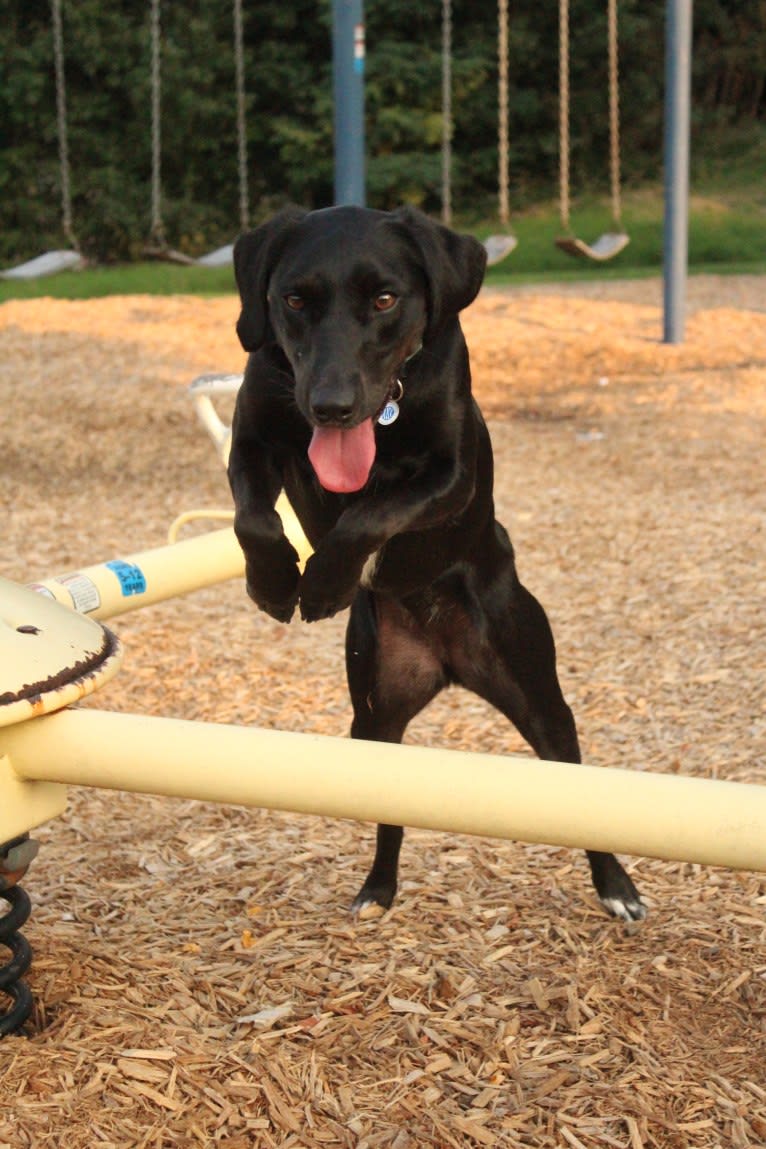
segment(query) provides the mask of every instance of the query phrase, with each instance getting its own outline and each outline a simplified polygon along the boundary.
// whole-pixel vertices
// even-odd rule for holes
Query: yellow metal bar
[[[28,584],[34,589],[48,594],[64,605],[96,619],[106,619],[223,581],[244,575],[244,559],[233,529],[213,531],[175,543],[89,566],[67,575],[38,581]]]
[[[62,814],[66,808],[67,798],[66,786],[54,783],[22,780],[11,767],[8,757],[3,755],[0,759],[0,845]]]
[[[244,575],[244,559],[232,527],[207,533],[167,545],[85,567],[69,574],[29,583],[30,588],[48,595],[69,608],[96,619],[106,619]],[[312,551],[286,498],[283,494],[276,504],[287,533],[304,561]]]
[[[175,518],[168,529],[168,543],[173,544],[177,543],[179,534],[183,527],[192,522],[207,521],[213,521],[233,523],[234,515],[234,509],[206,509],[202,508],[183,512]]]
[[[418,747],[359,742],[328,737],[87,710],[69,710],[0,731],[0,747],[20,777],[223,802],[410,826],[766,871],[766,787],[745,784]]]

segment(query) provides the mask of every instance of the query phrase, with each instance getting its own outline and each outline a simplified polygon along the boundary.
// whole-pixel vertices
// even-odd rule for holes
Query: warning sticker
[[[83,574],[73,574],[56,579],[57,582],[66,587],[72,598],[74,609],[80,613],[87,613],[100,607],[101,603],[99,592],[94,582],[87,576]]]
[[[47,587],[41,584],[35,583],[29,583],[27,584],[28,589],[32,590],[51,599],[51,600],[56,601],[55,594]]]
[[[142,571],[137,565],[119,559],[111,561],[104,564],[118,577],[123,597],[141,594],[146,591],[146,579]]]

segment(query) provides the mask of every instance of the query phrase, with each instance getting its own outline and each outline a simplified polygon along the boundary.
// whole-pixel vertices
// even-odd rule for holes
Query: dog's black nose
[[[340,400],[327,398],[314,401],[311,406],[312,417],[317,425],[326,425],[343,426],[349,423],[353,417],[353,404],[344,402]]]

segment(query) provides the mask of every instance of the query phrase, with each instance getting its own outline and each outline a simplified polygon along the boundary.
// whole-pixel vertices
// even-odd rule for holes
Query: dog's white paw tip
[[[647,915],[647,908],[639,899],[623,899],[619,897],[601,897],[601,903],[610,915],[628,923],[634,923],[644,920]]]

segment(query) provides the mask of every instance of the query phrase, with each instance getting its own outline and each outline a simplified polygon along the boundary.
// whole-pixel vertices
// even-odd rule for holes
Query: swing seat
[[[194,264],[195,260],[185,254],[180,252],[165,245],[149,243],[143,249],[143,255],[149,259],[179,264],[179,265],[190,266]]]
[[[84,267],[84,261],[81,255],[75,251],[63,250],[46,252],[18,266],[0,271],[0,278],[7,279],[31,279],[54,274],[72,269],[78,269]]]
[[[185,266],[199,266],[213,268],[228,266],[232,264],[233,254],[233,245],[229,244],[210,252],[203,256],[195,259],[167,246],[154,244],[147,244],[143,250],[144,256],[150,259],[174,263]]]
[[[233,244],[227,244],[200,257],[194,262],[201,266],[214,268],[231,265],[233,260]]]
[[[556,246],[567,253],[573,256],[590,259],[597,262],[605,262],[617,256],[630,243],[630,238],[625,232],[608,232],[601,235],[593,244],[589,244],[574,236],[563,236],[556,239]]]
[[[495,265],[499,263],[512,253],[516,247],[518,242],[516,236],[499,234],[490,236],[485,239],[483,244],[487,253],[487,261],[489,266]]]

